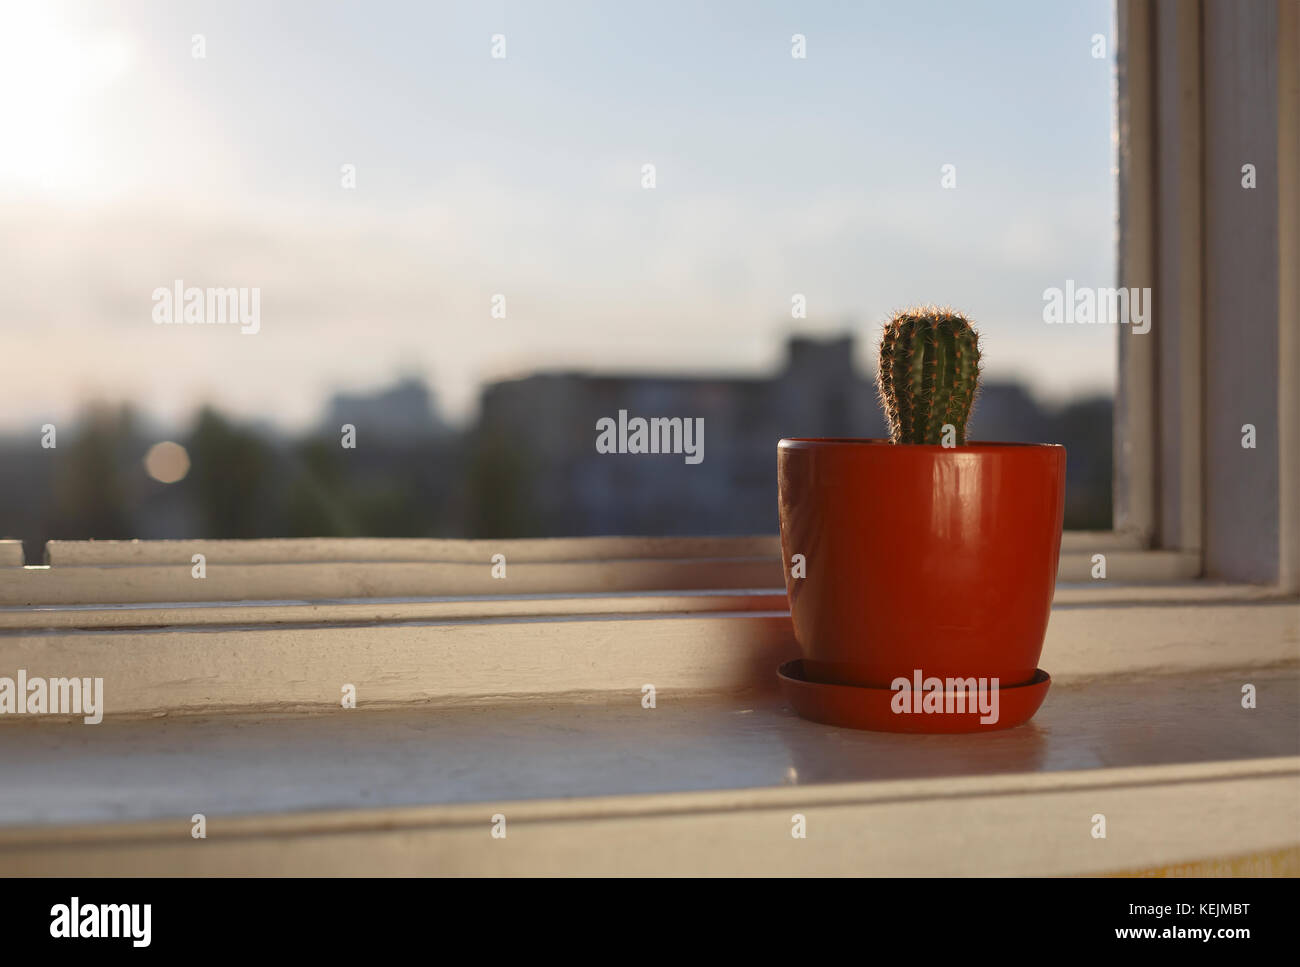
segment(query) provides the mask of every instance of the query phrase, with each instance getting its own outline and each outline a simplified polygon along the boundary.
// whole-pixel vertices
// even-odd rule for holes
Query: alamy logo
[[[1149,331],[1151,323],[1151,288],[1105,288],[1077,287],[1073,279],[1068,279],[1064,289],[1053,287],[1043,291],[1044,306],[1042,317],[1046,324],[1113,325],[1131,324],[1134,334],[1144,334]]]
[[[704,418],[629,418],[626,410],[619,410],[617,422],[611,417],[600,418],[597,422],[596,451],[602,454],[684,454],[686,464],[700,464],[704,457]]]
[[[149,947],[151,940],[151,904],[81,904],[78,897],[73,896],[69,904],[56,904],[51,909],[50,935],[54,938],[127,938],[133,940],[133,947]]]
[[[103,678],[58,678],[28,677],[25,669],[19,669],[16,678],[0,677],[0,714],[82,714],[84,724],[100,724],[103,716]]]
[[[159,287],[153,290],[152,297],[153,302],[152,319],[157,324],[238,325],[242,334],[257,334],[260,330],[260,288],[212,288],[186,287],[182,279],[176,279],[171,288]]]
[[[995,724],[999,717],[999,678],[924,678],[919,668],[911,680],[900,676],[892,681],[890,688],[896,692],[891,701],[891,711],[895,714],[947,714],[979,712],[981,724]]]

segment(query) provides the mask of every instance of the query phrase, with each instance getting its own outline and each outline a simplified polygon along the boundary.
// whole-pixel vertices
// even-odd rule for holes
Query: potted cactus
[[[823,721],[900,731],[962,731],[1012,726],[1034,714],[1050,680],[1038,668],[1055,582],[1063,518],[1065,451],[1061,446],[967,441],[967,421],[978,391],[980,355],[978,336],[963,315],[929,307],[896,313],[886,324],[880,344],[878,384],[892,440],[793,438],[778,445],[779,517],[788,596],[795,632],[803,658],[782,668],[782,681],[798,712]],[[987,687],[998,711],[973,715],[961,694]]]

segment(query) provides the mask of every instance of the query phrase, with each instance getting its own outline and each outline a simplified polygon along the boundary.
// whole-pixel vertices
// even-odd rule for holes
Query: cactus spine
[[[880,395],[894,443],[944,444],[944,424],[955,427],[955,445],[966,443],[966,425],[978,387],[980,353],[977,334],[964,317],[948,309],[926,307],[897,312],[886,324],[881,342],[877,377]]]

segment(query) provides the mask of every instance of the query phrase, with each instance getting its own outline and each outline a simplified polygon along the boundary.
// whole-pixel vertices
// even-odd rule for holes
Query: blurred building
[[[336,393],[330,400],[320,429],[324,436],[338,436],[342,425],[350,424],[359,429],[364,426],[368,437],[385,442],[409,442],[444,435],[449,430],[437,416],[433,398],[427,386],[420,379],[406,378],[389,388],[368,394]]]
[[[500,480],[485,484],[485,491],[512,493],[516,501],[510,516],[487,530],[521,534],[732,534],[773,532],[776,528],[775,473],[776,442],[783,436],[881,436],[886,432],[872,381],[854,370],[852,337],[825,339],[791,338],[784,368],[774,376],[754,378],[720,375],[688,377],[648,374],[602,375],[578,373],[547,373],[490,385],[483,392],[480,415],[470,446],[493,448],[512,440],[511,460],[499,463],[498,472],[514,476],[517,487]],[[597,423],[603,418],[617,419],[621,409],[631,417],[703,418],[704,460],[692,466],[679,454],[601,454],[596,449]]]
[[[854,369],[854,339],[848,335],[827,339],[791,338],[783,368],[770,377],[680,376],[647,374],[601,375],[570,372],[548,373],[492,384],[484,390],[478,423],[470,430],[467,449],[481,455],[473,493],[482,497],[474,527],[483,536],[618,534],[750,534],[776,531],[776,443],[782,436],[885,437],[889,434],[877,398],[874,376]],[[1064,442],[1070,449],[1069,527],[1110,527],[1110,401],[1092,401],[1094,421],[1071,419],[1072,407],[1058,414],[1046,412],[1019,383],[990,383],[983,386],[971,423],[974,438],[1015,442]],[[693,466],[676,454],[609,454],[596,451],[597,422],[606,417],[616,419],[621,409],[630,417],[704,419],[704,460]]]

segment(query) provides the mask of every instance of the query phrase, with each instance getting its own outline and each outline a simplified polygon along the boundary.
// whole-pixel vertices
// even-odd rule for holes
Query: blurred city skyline
[[[446,424],[426,384],[410,378],[370,394],[335,393],[308,430],[289,434],[264,421],[241,421],[213,406],[202,407],[167,441],[128,405],[107,403],[88,409],[42,444],[29,434],[0,434],[0,537],[21,537],[29,563],[41,563],[45,541],[53,539],[151,539],[355,536],[495,538],[628,534],[654,536],[763,534],[776,531],[776,447],[781,436],[888,436],[873,377],[854,365],[854,337],[845,333],[828,339],[791,336],[781,366],[758,377],[720,372],[692,377],[652,372],[544,371],[487,385],[474,423],[460,429]],[[1111,526],[1112,404],[1107,395],[1083,399],[1058,407],[1044,406],[1020,383],[985,381],[971,417],[972,440],[1063,444],[1068,448],[1065,527],[1105,531]],[[621,410],[634,417],[699,421],[697,463],[675,453],[604,452],[596,444],[600,421],[619,418]]]
[[[893,308],[916,302],[953,303],[981,327],[989,379],[1024,382],[1047,402],[1112,390],[1115,360],[1114,328],[1044,325],[1041,292],[1051,286],[1113,284],[1112,5],[1101,1],[1059,6],[1017,0],[980,8],[966,3],[634,5],[203,3],[6,3],[0,18],[0,125],[9,135],[0,165],[0,324],[7,366],[0,388],[0,432],[70,421],[92,400],[127,400],[148,420],[179,428],[206,402],[237,418],[305,432],[336,390],[367,393],[407,376],[433,386],[447,421],[468,426],[484,384],[538,370],[766,373],[779,366],[786,332],[825,335],[853,325],[859,369],[867,367],[879,325]],[[261,329],[154,325],[150,293],[179,279],[190,285],[261,289]],[[791,58],[792,35],[806,37],[807,59]],[[807,298],[807,319],[790,317],[794,294]],[[493,34],[505,36],[506,58],[490,57]],[[656,187],[642,188],[642,165],[655,164]],[[342,188],[342,165],[355,165],[356,188]],[[506,318],[490,315],[495,294],[506,296]],[[951,164],[956,188],[941,188],[941,166]]]

